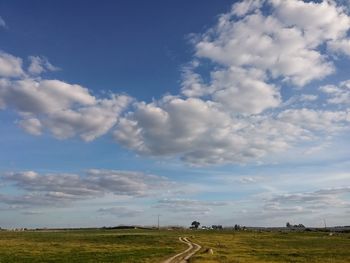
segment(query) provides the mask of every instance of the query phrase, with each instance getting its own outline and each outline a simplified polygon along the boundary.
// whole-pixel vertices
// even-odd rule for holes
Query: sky
[[[127,224],[156,225],[159,214],[161,226],[176,225],[189,226],[194,219],[205,225],[285,226],[286,222],[318,227],[329,225],[349,225],[350,207],[350,3],[346,0],[311,1],[289,0],[202,1],[198,0],[106,1],[33,1],[0,0],[0,227],[97,227]]]

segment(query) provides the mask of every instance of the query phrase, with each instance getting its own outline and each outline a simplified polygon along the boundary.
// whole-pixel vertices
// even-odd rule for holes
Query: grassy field
[[[196,263],[201,262],[218,262],[222,263],[231,262],[303,262],[350,262],[350,234],[337,234],[330,236],[329,233],[311,232],[245,232],[215,232],[204,233],[200,232],[195,235],[195,240],[204,247],[202,251],[193,258],[192,262]],[[204,251],[209,248],[214,249],[214,255],[210,255]]]
[[[88,231],[83,231],[38,232],[0,232],[0,263],[11,262],[94,262],[157,262],[164,258],[187,247],[177,241],[177,236],[168,234],[168,232],[149,231],[141,230],[110,230]]]
[[[222,263],[229,262],[350,262],[350,234],[338,234],[331,236],[326,233],[305,232],[301,233],[290,232],[286,233],[272,232],[256,232],[244,231],[240,232],[226,231],[166,231],[144,230],[84,230],[80,231],[38,232],[0,232],[0,263],[11,262],[129,262],[159,262],[171,255],[186,248],[184,244],[178,242],[178,236],[187,236],[204,248],[190,260],[194,263],[203,262],[218,262]],[[213,256],[205,251],[210,248],[214,250]]]

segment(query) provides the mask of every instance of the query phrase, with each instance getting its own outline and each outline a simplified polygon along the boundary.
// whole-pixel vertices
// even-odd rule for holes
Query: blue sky
[[[197,1],[134,1],[98,3],[94,1],[60,1],[44,3],[40,1],[0,1],[0,227],[36,227],[97,226],[127,224],[155,224],[159,213],[163,225],[187,225],[197,219],[204,224],[281,226],[288,222],[322,227],[324,218],[330,225],[345,225],[350,212],[349,158],[350,96],[349,58],[350,54],[350,16],[346,1],[257,0],[237,1]]]

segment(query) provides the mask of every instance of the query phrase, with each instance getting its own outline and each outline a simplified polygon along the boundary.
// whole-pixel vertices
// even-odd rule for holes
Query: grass
[[[223,263],[230,262],[235,263],[242,262],[337,262],[350,262],[350,234],[338,234],[331,236],[327,233],[317,232],[254,232],[248,231],[234,232],[222,231],[224,232],[207,233],[199,232],[195,235],[195,239],[204,247],[201,252],[194,257],[191,262],[195,263],[200,262],[218,262]],[[206,248],[210,248],[214,250],[214,256],[204,252]]]
[[[89,231],[83,231],[36,232],[0,232],[0,263],[11,262],[97,262],[156,262],[170,255],[182,250],[185,246],[177,241],[177,237],[168,235],[164,233],[156,231],[134,230],[113,231],[109,230]]]
[[[228,262],[309,262],[350,262],[350,234],[337,234],[329,237],[328,233],[312,232],[262,232],[244,231],[240,232],[226,231],[172,231],[140,230],[88,230],[45,232],[0,232],[0,263],[15,262],[122,262],[160,262],[164,259],[185,249],[187,247],[178,241],[178,236],[187,236],[203,247],[200,252],[191,259],[191,263]],[[213,256],[205,251],[210,248],[214,250]]]

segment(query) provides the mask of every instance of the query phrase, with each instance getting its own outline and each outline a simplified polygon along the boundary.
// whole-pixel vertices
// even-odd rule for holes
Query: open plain
[[[179,237],[185,237],[192,242],[201,246],[200,250],[187,260],[194,263],[207,262],[287,262],[350,262],[350,233],[338,233],[331,235],[326,232],[322,232],[234,231],[224,230],[220,231],[210,230],[203,231],[179,230],[147,230],[134,229],[130,230],[77,230],[55,231],[28,231],[18,232],[4,231],[0,232],[0,263],[15,262],[126,262],[163,262],[177,254],[188,249],[188,245],[179,241]]]

